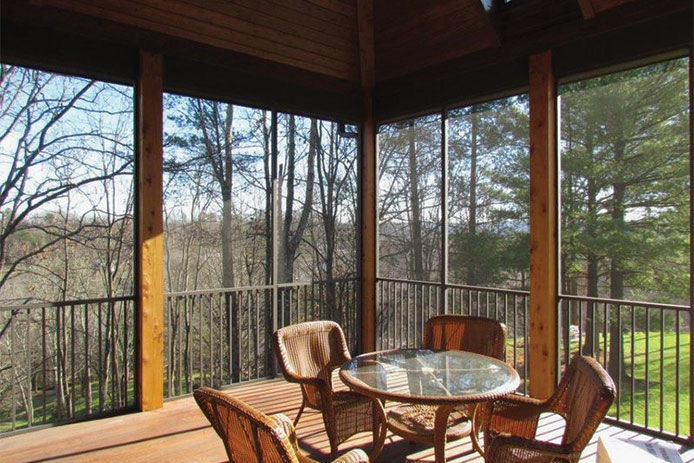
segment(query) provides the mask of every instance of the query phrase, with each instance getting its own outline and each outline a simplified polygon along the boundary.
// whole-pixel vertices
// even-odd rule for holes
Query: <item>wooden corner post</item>
[[[377,237],[378,233],[377,210],[377,130],[374,114],[373,90],[375,81],[374,74],[373,0],[358,0],[358,24],[361,79],[363,94],[363,114],[361,126],[361,202],[360,207],[361,215],[361,336],[363,353],[374,351],[376,347],[376,281],[378,264],[377,259]]]
[[[137,293],[138,326],[137,333],[137,404],[141,411],[152,410],[163,406],[163,322],[164,308],[163,285],[163,181],[162,177],[163,163],[163,67],[161,55],[143,51],[140,53],[137,92],[137,202],[137,281],[139,286]]]
[[[529,319],[530,323],[529,382],[530,396],[538,398],[548,398],[556,387],[557,374],[557,226],[557,132],[556,83],[552,69],[552,53],[548,51],[529,57],[530,107],[530,298]]]

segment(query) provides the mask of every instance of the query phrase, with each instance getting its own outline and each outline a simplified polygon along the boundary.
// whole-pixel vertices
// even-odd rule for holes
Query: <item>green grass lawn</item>
[[[646,332],[636,332],[634,336],[634,345],[633,376],[634,390],[632,398],[632,365],[631,358],[632,346],[630,333],[625,333],[623,337],[625,358],[624,370],[618,392],[619,418],[650,426],[674,433],[688,434],[689,412],[689,374],[689,333],[680,333],[678,353],[676,333],[672,333],[648,332],[648,364],[646,362]],[[679,353],[679,398],[677,394],[677,361]],[[610,411],[610,415],[617,416],[617,408],[616,403]],[[648,368],[648,393],[646,396],[646,364]],[[661,379],[661,340],[663,345],[662,366],[663,374]],[[663,411],[661,420],[660,414],[661,394]],[[631,403],[633,399],[633,417],[631,413]],[[679,401],[679,417],[676,410]],[[646,424],[646,411],[648,411],[648,421]],[[648,407],[646,407],[646,397],[648,397]],[[679,420],[679,429],[676,428]]]
[[[34,417],[31,426],[37,426],[52,423],[56,421],[58,412],[57,407],[56,389],[51,389],[46,391],[46,399],[45,414],[43,406],[43,396],[40,390],[33,393]],[[26,414],[22,404],[18,402],[16,411],[15,424],[15,430],[26,428],[28,425]],[[79,418],[86,415],[86,400],[79,389],[74,406],[74,417]],[[0,413],[0,433],[12,431],[12,422],[11,415],[9,410],[2,410]],[[99,414],[98,389],[98,381],[92,384],[92,395],[91,414]],[[132,405],[135,401],[134,383],[131,380],[128,387],[128,404]],[[110,411],[112,406],[110,399],[110,384],[107,393],[107,397],[103,404],[104,413]],[[66,405],[63,403],[62,420],[66,419]]]

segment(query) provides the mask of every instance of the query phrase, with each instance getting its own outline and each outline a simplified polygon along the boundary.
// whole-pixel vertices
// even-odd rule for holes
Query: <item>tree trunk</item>
[[[220,185],[221,189],[223,205],[222,212],[222,246],[223,288],[230,288],[234,286],[233,252],[232,239],[233,241],[232,218],[232,203],[231,199],[233,186],[232,139],[233,105],[227,105],[225,124],[225,141],[223,149],[223,157],[224,177]]]
[[[304,205],[296,228],[292,234],[293,208],[295,197],[296,151],[295,138],[296,127],[295,116],[289,115],[289,124],[288,156],[287,175],[287,193],[283,231],[283,244],[282,248],[283,256],[283,277],[282,282],[293,282],[294,261],[308,223],[313,202],[313,198],[315,171],[315,162],[318,139],[317,120],[311,119],[310,126],[309,143],[307,165],[305,198]]]
[[[338,141],[335,132],[335,124],[332,124],[329,141],[329,151],[327,159],[323,150],[323,144],[319,133],[318,141],[317,160],[318,184],[320,195],[322,211],[322,221],[325,238],[325,254],[324,258],[325,272],[325,300],[321,300],[320,304],[327,307],[331,319],[342,325],[342,304],[339,303],[336,292],[336,284],[334,280],[334,273],[336,242],[336,219],[339,199],[335,190],[337,181],[336,177],[338,160],[336,160],[338,149],[337,145]]]
[[[610,329],[608,372],[616,381],[619,376],[621,371],[624,371],[623,364],[622,334],[615,315],[609,319]],[[626,236],[625,215],[625,185],[619,182],[613,182],[613,201],[611,214],[613,225],[617,230],[619,236]],[[622,264],[622,257],[618,251],[611,256],[610,267],[610,298],[620,300],[624,298],[624,272]],[[623,161],[624,147],[621,143],[615,147],[615,164],[618,168]],[[620,174],[616,173],[615,177],[619,178]]]
[[[477,144],[478,134],[478,128],[477,115],[473,112],[470,117],[471,125],[470,165],[469,206],[468,233],[470,237],[474,237],[476,234],[477,210],[477,164],[478,148]],[[477,274],[478,264],[475,259],[471,259],[467,267],[467,284],[475,286],[478,282]]]
[[[422,222],[418,176],[416,158],[415,133],[414,121],[410,121],[408,131],[409,184],[410,188],[411,218],[410,225],[413,259],[413,275],[415,280],[425,280],[423,257]]]
[[[272,133],[267,128],[267,112],[263,111],[262,121],[264,158],[263,160],[265,195],[264,228],[265,263],[264,282],[265,285],[276,284],[279,282],[272,282],[274,259],[277,257],[273,255],[273,239],[275,232],[273,225],[273,197],[274,193],[273,188],[273,181],[272,164],[273,162],[271,140]],[[274,355],[270,347],[270,343],[273,333],[273,325],[274,309],[272,297],[274,297],[274,291],[271,297],[265,297],[265,311],[266,315],[265,332],[265,341],[266,373],[269,374],[272,366],[272,359]],[[282,322],[277,320],[278,326],[282,326]],[[276,301],[278,308],[280,301]]]
[[[585,339],[581,354],[592,356],[596,354],[595,334],[593,327],[596,322],[594,318],[596,314],[595,308],[595,304],[589,302],[586,307],[585,328]],[[599,258],[591,249],[586,257],[587,265],[587,288],[586,295],[590,297],[598,297],[599,265]],[[588,181],[588,219],[587,223],[589,235],[595,236],[596,232],[595,228],[597,224],[597,208],[596,204],[597,198],[597,189],[594,181],[591,177]]]

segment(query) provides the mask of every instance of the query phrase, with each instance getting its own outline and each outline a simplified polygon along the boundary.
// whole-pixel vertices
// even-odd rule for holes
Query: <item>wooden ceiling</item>
[[[99,0],[39,0],[38,4],[44,7],[66,10],[167,35],[218,48],[237,52],[322,74],[347,80],[357,81],[358,73],[356,3],[352,0]]]
[[[441,0],[434,2],[430,0],[376,0],[374,6],[374,15],[376,70],[376,79],[381,81],[476,51],[501,45],[500,33],[497,29],[494,16],[483,4],[480,0]]]
[[[169,69],[181,74],[168,77],[173,87],[184,92],[199,86],[201,95],[235,98],[251,93],[248,103],[261,104],[264,93],[273,94],[278,102],[293,100],[293,106],[301,106],[306,94],[316,91],[318,96],[306,105],[320,105],[328,112],[331,105],[342,105],[345,113],[356,114],[360,109],[354,98],[362,87],[375,86],[377,101],[395,102],[413,91],[412,82],[434,86],[443,77],[505,63],[509,64],[492,72],[503,72],[511,66],[523,72],[517,64],[527,60],[527,54],[575,42],[665,15],[692,9],[690,0],[480,0],[0,0],[3,39],[0,43],[3,59],[13,58],[26,41],[35,41],[33,55],[46,55],[18,62],[58,62],[64,54],[55,43],[68,34],[136,49],[142,48],[163,53]],[[223,89],[230,74],[248,74],[245,78],[230,79],[235,88]],[[194,62],[204,62],[208,69],[196,75]],[[206,82],[188,85],[183,80],[198,78]],[[93,55],[108,45],[95,45],[89,52]],[[76,47],[70,59],[79,61],[80,47]],[[87,67],[113,66],[103,57],[103,62]],[[32,27],[41,29],[41,43],[36,34]]]
[[[4,0],[4,3],[24,4],[73,12],[222,49],[236,52],[353,82],[359,82],[359,50],[356,0],[36,0]],[[373,0],[376,81],[383,81],[477,51],[502,46],[505,32],[518,30],[519,23],[504,13],[529,0],[513,0],[507,5],[496,4],[491,0]],[[569,14],[579,17],[582,7],[588,17],[632,0],[570,0]],[[537,15],[531,22],[527,16],[519,18],[531,25],[554,25],[563,18],[554,14],[558,8],[543,6],[531,9]],[[551,3],[567,5],[560,0]]]

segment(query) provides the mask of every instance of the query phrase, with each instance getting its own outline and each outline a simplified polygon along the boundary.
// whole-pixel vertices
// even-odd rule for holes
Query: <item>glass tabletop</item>
[[[341,379],[352,389],[373,397],[408,402],[433,403],[476,401],[492,399],[515,391],[520,383],[520,379],[516,371],[506,363],[490,357],[463,351],[435,351],[424,349],[401,349],[366,354],[356,357],[342,366],[340,372]]]

